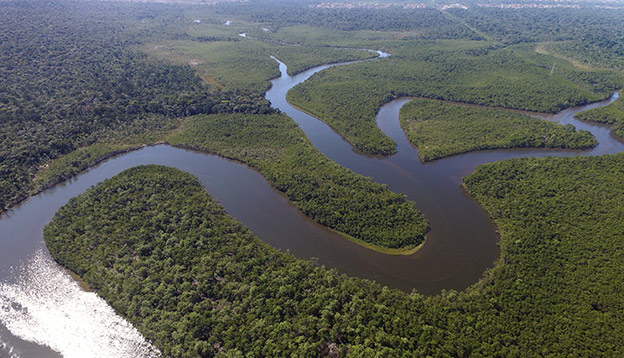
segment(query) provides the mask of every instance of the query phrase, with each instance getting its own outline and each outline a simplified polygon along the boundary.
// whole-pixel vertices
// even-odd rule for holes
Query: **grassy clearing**
[[[142,50],[152,56],[178,64],[189,65],[196,69],[200,77],[210,84],[216,84],[224,89],[233,90],[251,90],[261,92],[267,91],[269,84],[269,80],[280,75],[278,64],[269,56],[275,56],[288,65],[289,74],[295,74],[309,68],[323,64],[370,58],[378,55],[367,51],[326,47],[307,47],[271,44],[251,39],[237,39],[237,41],[215,41],[211,42],[189,41],[173,41],[157,44],[151,44],[144,46]]]
[[[187,64],[192,66],[205,81],[209,83],[214,82],[218,83],[224,88],[229,90],[246,89],[263,92],[269,87],[269,79],[279,76],[280,72],[276,62],[270,58],[263,44],[252,40],[243,41],[213,42],[183,41],[172,41],[160,44],[151,44],[144,47],[143,51],[153,56],[179,64]]]

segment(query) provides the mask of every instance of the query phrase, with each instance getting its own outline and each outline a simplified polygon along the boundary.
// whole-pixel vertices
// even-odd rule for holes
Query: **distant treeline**
[[[623,50],[624,26],[624,11],[605,11],[601,9],[563,9],[559,8],[549,9],[501,9],[493,8],[473,7],[467,10],[453,9],[448,10],[466,23],[497,40],[507,44],[513,44],[525,42],[578,41],[594,42],[599,47],[609,49],[611,43]]]
[[[391,7],[387,9],[327,9],[304,6],[296,2],[282,4],[278,6],[261,3],[248,2],[244,4],[222,4],[217,7],[221,13],[233,15],[252,21],[266,24],[274,29],[287,26],[293,26],[305,24],[316,27],[350,31],[361,30],[412,32],[419,38],[452,38],[481,39],[479,35],[460,22],[448,17],[441,11],[429,8],[417,9],[405,9],[397,7]]]

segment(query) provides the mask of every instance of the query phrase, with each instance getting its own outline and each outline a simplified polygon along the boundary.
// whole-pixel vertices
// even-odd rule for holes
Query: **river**
[[[389,157],[373,157],[360,154],[324,123],[291,107],[285,100],[286,91],[320,71],[334,65],[317,67],[292,77],[286,75],[286,66],[280,62],[281,77],[272,81],[273,85],[266,95],[273,105],[289,115],[296,121],[317,148],[330,158],[344,166],[388,185],[391,190],[407,194],[429,220],[432,229],[423,248],[411,256],[390,256],[362,248],[304,217],[282,194],[274,190],[261,175],[241,164],[215,156],[161,145],[147,147],[109,159],[75,178],[32,197],[0,216],[0,357],[149,357],[159,355],[132,326],[116,315],[108,305],[93,293],[84,291],[50,258],[42,238],[42,230],[61,206],[90,187],[129,168],[144,164],[157,164],[175,167],[197,176],[206,190],[225,207],[227,212],[242,222],[267,243],[302,258],[314,258],[320,263],[350,275],[373,279],[382,284],[408,291],[415,289],[422,293],[433,294],[443,289],[461,290],[476,282],[487,268],[492,267],[498,255],[498,236],[486,213],[460,189],[461,178],[480,164],[514,157],[539,156],[601,155],[623,151],[624,146],[610,134],[608,126],[577,121],[572,116],[580,110],[605,105],[608,101],[563,111],[547,119],[592,131],[600,143],[596,148],[586,151],[554,150],[491,150],[464,154],[424,164],[418,160],[417,151],[409,144],[398,122],[398,111],[409,99],[399,99],[382,107],[376,117],[379,127],[397,143],[397,153]]]

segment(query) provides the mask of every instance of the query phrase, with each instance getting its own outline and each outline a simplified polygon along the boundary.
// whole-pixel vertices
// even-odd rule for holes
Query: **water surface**
[[[572,124],[579,129],[592,131],[600,145],[588,151],[541,149],[492,150],[462,154],[423,164],[418,157],[418,151],[408,141],[399,124],[398,115],[400,108],[410,100],[405,98],[392,101],[381,108],[376,116],[378,127],[397,143],[397,154],[387,157],[378,157],[361,154],[323,122],[291,106],[286,100],[288,90],[307,79],[317,72],[335,65],[321,66],[291,77],[287,75],[285,64],[280,62],[281,78],[272,81],[273,87],[265,94],[274,107],[280,109],[294,119],[317,148],[331,159],[342,165],[388,186],[393,191],[406,194],[423,213],[430,224],[431,230],[423,247],[412,256],[390,256],[368,251],[358,253],[357,258],[343,257],[350,267],[360,267],[358,276],[372,278],[383,284],[408,291],[414,288],[424,294],[434,294],[443,289],[461,290],[476,282],[487,268],[492,267],[499,253],[498,244],[499,237],[487,214],[460,187],[462,177],[473,171],[478,165],[510,158],[551,156],[598,155],[617,153],[624,150],[624,145],[613,136],[606,125],[578,121],[572,117],[579,111],[606,105],[618,97],[616,93],[609,100],[563,111],[546,119],[563,124]],[[375,273],[364,262],[375,262]]]
[[[411,256],[384,255],[359,246],[303,216],[283,195],[272,188],[261,175],[245,166],[216,156],[160,145],[147,147],[109,159],[75,178],[34,196],[0,216],[0,357],[58,357],[60,351],[64,357],[151,357],[157,354],[132,327],[114,313],[107,304],[92,293],[85,292],[50,258],[42,238],[43,228],[61,206],[90,187],[127,169],[141,164],[159,164],[178,168],[197,176],[206,190],[225,207],[228,213],[238,219],[268,244],[302,258],[315,258],[319,263],[354,276],[373,279],[384,285],[409,291],[413,289],[426,294],[436,293],[443,289],[463,289],[476,282],[487,268],[492,267],[498,255],[498,236],[486,213],[460,189],[461,177],[471,172],[477,165],[509,158],[532,156],[599,155],[623,151],[624,146],[611,135],[607,126],[576,121],[572,115],[582,109],[605,105],[608,101],[580,108],[566,110],[548,119],[591,131],[601,144],[589,151],[550,150],[494,150],[464,154],[424,164],[418,160],[417,151],[408,142],[398,122],[398,112],[407,99],[396,100],[381,108],[376,118],[380,128],[397,142],[397,154],[386,158],[366,156],[356,151],[324,123],[291,107],[285,100],[285,94],[292,87],[329,66],[321,66],[292,77],[287,75],[285,65],[280,63],[282,77],[273,81],[273,86],[266,96],[272,104],[292,117],[300,126],[315,146],[331,159],[351,169],[388,185],[391,190],[409,195],[429,221],[432,229],[423,248]]]

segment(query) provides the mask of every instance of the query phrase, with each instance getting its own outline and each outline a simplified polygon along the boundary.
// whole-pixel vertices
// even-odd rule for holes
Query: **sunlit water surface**
[[[29,199],[0,216],[0,358],[35,357],[156,357],[160,354],[126,321],[120,317],[96,294],[83,291],[71,277],[51,259],[42,240],[42,230],[55,212],[71,198],[82,193],[91,186],[124,170],[140,164],[159,164],[175,167],[197,176],[205,188],[226,208],[227,212],[251,228],[254,233],[271,245],[304,258],[314,257],[318,262],[350,275],[373,279],[385,285],[409,291],[414,288],[423,293],[435,293],[443,289],[462,289],[477,281],[498,255],[498,235],[484,212],[458,188],[462,178],[480,164],[514,157],[537,156],[601,155],[622,151],[623,145],[611,135],[607,126],[576,121],[572,117],[580,108],[566,110],[550,118],[563,124],[571,123],[581,129],[590,130],[599,139],[600,145],[589,151],[517,150],[496,150],[464,154],[425,164],[418,161],[417,152],[408,142],[398,123],[398,112],[407,99],[393,101],[382,108],[377,117],[379,127],[397,142],[397,154],[386,159],[361,155],[325,124],[291,107],[284,98],[289,89],[329,66],[321,66],[292,77],[287,75],[285,65],[281,63],[282,77],[275,80],[267,96],[273,105],[293,117],[316,147],[336,162],[388,185],[394,191],[407,194],[425,214],[432,228],[425,247],[414,255],[397,257],[377,253],[352,243],[303,216],[284,196],[272,189],[263,177],[245,166],[218,157],[162,145],[145,148],[113,158],[66,182]],[[593,108],[610,102],[606,101],[581,108]]]

